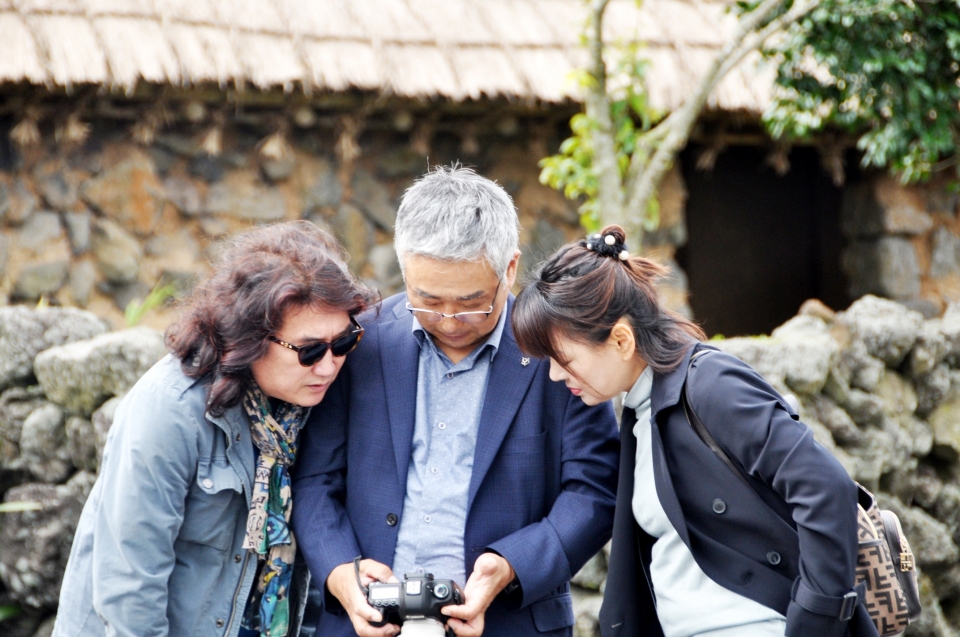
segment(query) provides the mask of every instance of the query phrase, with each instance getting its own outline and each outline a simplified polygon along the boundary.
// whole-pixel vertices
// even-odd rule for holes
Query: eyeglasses
[[[291,350],[297,352],[300,365],[307,367],[312,366],[322,359],[329,349],[335,357],[341,357],[351,352],[360,341],[365,329],[358,323],[354,317],[349,317],[354,327],[351,331],[335,339],[331,342],[315,342],[308,345],[300,346],[293,345],[270,335],[269,340]]]
[[[446,314],[437,311],[413,307],[411,303],[407,302],[405,306],[407,310],[416,315],[418,320],[422,323],[438,323],[447,318],[453,318],[465,324],[478,324],[484,322],[493,311],[495,305],[492,303],[487,311],[474,311],[462,312],[451,314]],[[494,301],[499,291],[500,284],[499,282],[494,295]]]

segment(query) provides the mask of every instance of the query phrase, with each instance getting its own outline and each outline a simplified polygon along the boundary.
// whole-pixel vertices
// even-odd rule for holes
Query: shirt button
[[[223,619],[222,618],[218,618],[215,623],[217,628],[221,628],[223,627],[225,623]]]
[[[724,501],[720,499],[715,499],[712,504],[712,509],[715,513],[719,514],[723,514],[726,510],[726,505]]]
[[[455,374],[452,372],[451,372],[446,375],[448,379],[450,379],[454,378]]]
[[[433,467],[432,469],[431,467],[431,473],[436,474],[440,473],[439,472],[439,470],[437,467]]]
[[[204,478],[202,482],[202,486],[205,488],[209,489],[213,487],[214,484],[211,478]]]
[[[781,562],[781,557],[779,553],[775,551],[771,551],[767,553],[767,559],[770,564],[776,566]]]
[[[419,574],[423,574],[425,571],[425,569],[423,568],[418,568],[417,571]]]
[[[429,523],[430,522],[432,521],[432,517],[429,515],[425,515],[424,517],[424,521]]]
[[[438,424],[438,428],[442,430],[446,428],[446,423],[441,422]]]
[[[388,513],[386,517],[386,521],[389,526],[395,526],[398,521],[398,516],[394,513]]]
[[[242,561],[242,557],[240,554],[236,554],[233,559],[235,563],[239,563]]]

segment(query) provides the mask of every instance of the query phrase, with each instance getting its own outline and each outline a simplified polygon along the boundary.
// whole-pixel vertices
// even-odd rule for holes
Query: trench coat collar
[[[670,408],[680,403],[680,394],[684,385],[691,356],[700,349],[717,349],[696,340],[686,351],[681,362],[674,370],[664,374],[655,374],[654,383],[651,395],[651,417],[654,421],[658,413],[662,410]]]

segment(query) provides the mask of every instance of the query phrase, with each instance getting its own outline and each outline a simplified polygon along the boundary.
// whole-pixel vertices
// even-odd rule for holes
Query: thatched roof
[[[209,84],[287,91],[299,89],[312,93],[355,89],[387,92],[404,97],[462,100],[501,97],[553,103],[579,99],[570,72],[586,60],[579,41],[585,10],[583,0],[0,0],[0,81],[70,87],[92,84],[131,91],[140,82],[185,86]],[[614,0],[606,20],[612,37],[647,40],[651,69],[648,75],[655,105],[672,108],[697,78],[731,28],[733,19],[723,11],[727,2],[703,0],[645,0],[638,13],[633,0]],[[769,79],[761,80],[751,64],[733,73],[716,91],[711,107],[759,110],[767,99]]]

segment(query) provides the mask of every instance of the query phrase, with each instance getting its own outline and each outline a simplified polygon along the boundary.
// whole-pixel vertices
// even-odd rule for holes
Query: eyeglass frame
[[[297,346],[282,340],[273,335],[267,336],[268,340],[297,353],[300,365],[304,367],[311,367],[323,359],[326,355],[328,351],[335,357],[343,357],[353,351],[362,339],[365,329],[359,324],[354,316],[350,316],[350,320],[355,329],[335,338],[331,341],[315,341],[307,345]],[[357,338],[351,349],[339,356],[333,353],[333,348],[337,340],[357,334]],[[302,351],[310,349],[319,345],[324,345],[325,347],[321,356],[306,365],[302,359]]]
[[[495,291],[493,300],[488,311],[470,311],[447,314],[433,310],[413,307],[409,300],[405,304],[405,308],[413,314],[416,312],[422,312],[431,316],[435,315],[441,317],[437,319],[423,321],[427,323],[438,323],[447,318],[453,318],[458,321],[465,324],[477,324],[481,323],[488,318],[493,311],[502,281],[500,280]],[[483,319],[475,323],[471,323],[459,317],[467,315],[478,315],[480,314],[485,315]]]

